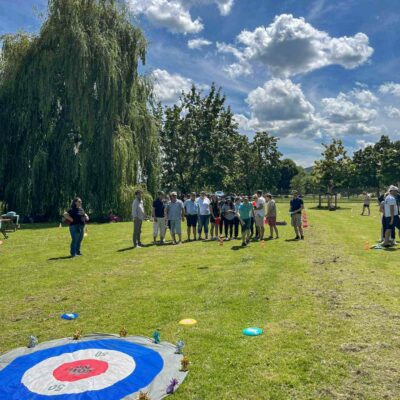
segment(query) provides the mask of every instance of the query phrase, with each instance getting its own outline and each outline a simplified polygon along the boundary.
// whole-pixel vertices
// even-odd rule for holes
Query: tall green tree
[[[162,155],[163,186],[167,189],[176,189],[182,192],[193,190],[222,188],[229,189],[234,188],[236,167],[238,162],[240,145],[242,144],[232,112],[229,107],[225,107],[225,96],[221,95],[221,90],[212,85],[208,94],[203,95],[194,85],[188,93],[183,93],[178,104],[165,108],[163,126],[160,135]]]
[[[288,193],[290,190],[290,185],[292,180],[295,176],[299,174],[300,169],[293,160],[289,159],[283,159],[280,163],[280,169],[279,167],[280,177],[277,186],[278,191],[281,193]]]
[[[313,176],[318,187],[321,193],[325,193],[332,194],[342,188],[347,187],[347,180],[349,176],[349,172],[350,160],[343,144],[340,139],[333,139],[330,144],[323,144],[324,148],[324,152],[322,153],[323,159],[315,162],[313,170]]]
[[[49,0],[48,16],[37,36],[33,37],[23,34],[4,36],[0,67],[0,143],[0,196],[5,199],[9,207],[25,213],[43,213],[54,216],[67,205],[72,196],[79,194],[84,197],[87,206],[96,214],[105,214],[111,209],[117,210],[128,189],[138,183],[147,184],[152,192],[156,190],[158,171],[158,128],[148,102],[151,98],[151,84],[138,74],[138,63],[145,61],[146,41],[141,31],[133,26],[122,8],[114,0]]]

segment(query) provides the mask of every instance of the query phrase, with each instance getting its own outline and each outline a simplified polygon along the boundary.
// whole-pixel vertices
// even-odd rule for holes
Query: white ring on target
[[[136,364],[133,358],[123,352],[105,349],[86,349],[69,353],[65,353],[58,356],[49,358],[37,364],[25,372],[21,380],[24,386],[33,393],[50,396],[66,394],[73,394],[80,393],[92,390],[101,390],[113,385],[129,376],[136,369]],[[99,375],[72,382],[62,381],[57,380],[53,375],[53,371],[62,365],[68,363],[88,359],[94,359],[108,363],[108,367],[107,371]]]

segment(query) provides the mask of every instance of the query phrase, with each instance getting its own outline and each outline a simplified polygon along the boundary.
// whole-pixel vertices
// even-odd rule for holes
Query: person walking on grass
[[[363,207],[361,215],[364,216],[364,213],[367,208],[368,211],[368,216],[370,216],[370,196],[367,192],[363,192]]]
[[[196,242],[197,238],[197,234],[196,230],[198,221],[199,207],[198,203],[196,201],[196,193],[192,192],[189,199],[187,199],[184,203],[185,212],[187,223],[187,233],[189,243],[191,240],[191,229],[193,233],[193,237]]]
[[[399,191],[398,188],[392,185],[388,190],[389,194],[386,197],[384,201],[384,211],[386,231],[385,232],[385,238],[383,246],[388,247],[391,245],[390,238],[392,234],[392,229],[396,228],[400,230],[400,225],[399,208],[396,199]],[[395,237],[392,238],[395,239]]]
[[[158,193],[158,197],[153,203],[152,211],[153,225],[153,241],[155,245],[159,232],[160,236],[160,244],[164,244],[164,240],[166,228],[165,217],[165,208],[164,203],[165,193],[161,191]]]
[[[70,254],[71,257],[80,256],[82,255],[81,250],[81,243],[84,237],[85,225],[89,220],[89,218],[82,207],[82,201],[79,197],[75,197],[71,204],[70,210],[64,213],[64,219],[68,222],[71,237]]]
[[[266,196],[267,205],[266,208],[266,216],[267,220],[270,230],[270,234],[269,239],[273,239],[273,233],[275,230],[276,239],[280,238],[279,237],[278,231],[276,223],[277,214],[277,210],[276,203],[271,194],[268,193]]]
[[[291,223],[294,229],[296,235],[295,240],[300,240],[298,239],[304,240],[304,235],[302,225],[302,211],[304,208],[304,204],[303,200],[299,197],[299,193],[296,191],[294,191],[292,200],[290,201],[290,205]]]
[[[172,192],[170,196],[172,200],[168,204],[166,208],[166,212],[167,218],[170,224],[171,235],[173,240],[174,245],[182,243],[182,233],[181,222],[184,221],[184,206],[182,201],[177,198],[177,192]],[[176,240],[176,235],[178,235],[179,241]]]
[[[135,198],[132,204],[132,215],[134,227],[133,232],[133,248],[142,248],[141,237],[142,224],[145,217],[144,203],[142,197],[143,193],[140,189],[135,192]]]
[[[265,211],[265,203],[266,203],[265,199],[261,190],[257,190],[257,197],[255,215],[255,222],[258,229],[258,240],[263,240],[265,231],[264,225]]]
[[[199,198],[198,197],[197,202],[199,205],[199,217],[198,230],[199,240],[202,240],[202,236],[201,238],[203,227],[204,229],[205,239],[208,240],[208,235],[210,215],[210,201],[208,197],[206,196],[206,192],[202,191]]]
[[[243,201],[238,208],[237,216],[239,219],[242,226],[242,245],[243,247],[247,246],[250,240],[251,230],[251,218],[254,217],[254,212],[253,205],[249,201],[249,199],[246,195],[243,199]]]

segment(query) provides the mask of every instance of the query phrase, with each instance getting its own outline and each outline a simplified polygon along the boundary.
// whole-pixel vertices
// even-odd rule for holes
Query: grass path
[[[379,234],[378,212],[374,207],[372,217],[358,216],[359,204],[345,204],[346,208],[336,212],[308,210],[311,228],[307,230],[305,242],[285,242],[294,236],[290,227],[281,227],[281,240],[266,243],[264,248],[253,242],[249,248],[236,250],[240,242],[230,242],[220,246],[214,242],[191,243],[180,246],[148,247],[136,251],[130,250],[131,223],[90,226],[83,248],[85,254],[82,258],[49,260],[67,255],[68,231],[64,228],[22,229],[0,247],[0,318],[2,325],[0,336],[0,352],[25,344],[30,334],[38,335],[41,341],[68,336],[80,327],[85,333],[100,332],[118,332],[123,325],[129,333],[150,336],[155,328],[160,328],[162,339],[172,342],[182,339],[187,343],[185,350],[191,361],[190,375],[173,398],[178,400],[343,399],[399,399],[400,345],[400,308],[399,251],[364,251],[365,242],[372,244]],[[264,335],[256,338],[246,338],[240,333],[245,326],[259,326],[267,330]],[[186,316],[198,319],[198,325],[190,329],[180,328],[177,322]],[[76,322],[60,321],[59,314],[74,310],[81,315]],[[150,243],[151,225],[145,224],[145,242]],[[287,207],[280,203],[281,210]]]

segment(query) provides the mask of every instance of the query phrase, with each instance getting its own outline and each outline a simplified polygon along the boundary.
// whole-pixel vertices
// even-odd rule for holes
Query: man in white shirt
[[[140,239],[143,220],[145,219],[144,203],[142,199],[142,192],[143,191],[139,190],[134,193],[136,197],[132,204],[132,215],[134,227],[133,232],[133,248],[139,248],[143,246]]]
[[[257,200],[255,210],[255,221],[259,231],[259,240],[263,240],[264,238],[264,234],[265,230],[264,226],[265,210],[265,206],[266,202],[262,192],[263,191],[259,190],[257,192]]]
[[[206,192],[202,191],[200,194],[200,196],[197,200],[197,202],[199,206],[199,213],[198,230],[199,240],[201,240],[202,228],[204,227],[205,238],[207,241],[208,237],[208,232],[210,216],[211,213],[210,208],[210,203],[211,203],[209,199],[206,195]]]
[[[398,188],[392,185],[388,188],[389,195],[385,197],[384,204],[384,215],[386,222],[385,240],[383,246],[387,247],[390,246],[390,238],[392,229],[395,227],[400,230],[400,222],[399,211],[397,203],[396,198],[398,194]]]

